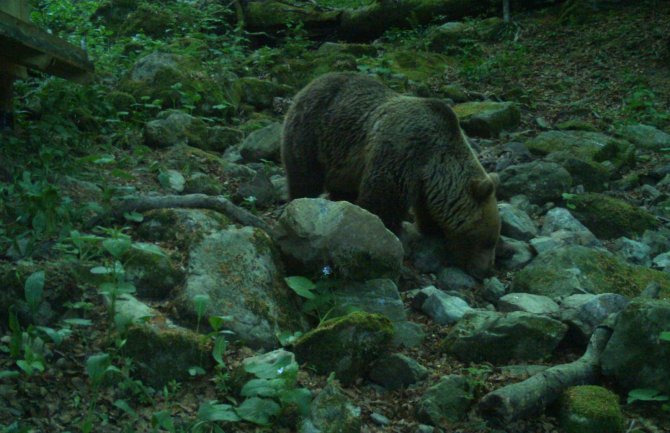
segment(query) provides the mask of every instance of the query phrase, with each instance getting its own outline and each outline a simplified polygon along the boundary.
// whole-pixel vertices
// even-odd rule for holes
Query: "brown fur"
[[[495,192],[497,177],[487,175],[461,131],[457,117],[443,100],[404,96],[397,94],[372,78],[354,73],[333,73],[319,77],[298,93],[285,119],[282,140],[282,159],[287,173],[290,198],[315,197],[325,191],[329,192],[332,199],[352,201],[378,215],[390,230],[398,233],[402,220],[412,208],[421,232],[426,234],[439,233],[446,237],[448,248],[472,274],[482,276],[491,270],[500,227]]]

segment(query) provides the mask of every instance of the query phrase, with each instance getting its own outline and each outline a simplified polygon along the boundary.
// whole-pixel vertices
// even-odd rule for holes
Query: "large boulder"
[[[294,345],[296,355],[300,363],[306,362],[313,367],[319,374],[327,375],[334,371],[337,378],[344,384],[352,384],[357,378],[364,377],[371,367],[373,362],[389,347],[393,336],[393,329],[390,321],[382,315],[359,312],[354,312],[342,317],[327,320],[318,327],[299,338]]]
[[[614,331],[601,357],[602,370],[605,375],[614,377],[618,383],[627,389],[640,388],[649,388],[654,389],[665,395],[670,395],[670,343],[659,339],[660,333],[670,331],[670,302],[666,300],[635,299],[631,302],[624,311],[620,313],[614,326]]]
[[[642,234],[645,230],[657,228],[660,224],[652,214],[639,207],[634,206],[622,200],[596,193],[585,193],[569,196],[568,202],[572,209],[572,213],[599,238],[611,239],[623,236],[631,236]]]
[[[506,130],[513,129],[519,125],[520,121],[520,112],[516,104],[509,102],[476,101],[455,105],[453,108],[460,120],[461,125],[468,135],[487,138],[492,137],[497,137],[501,131]]]
[[[434,385],[427,389],[421,398],[417,406],[416,413],[417,417],[420,421],[428,424],[437,426],[447,423],[455,423],[464,418],[468,410],[474,399],[474,390],[471,383],[464,376],[452,375],[444,376]]]
[[[670,147],[670,134],[667,133],[649,125],[639,124],[635,124],[631,125],[625,125],[616,130],[616,134],[629,141],[635,144],[637,147],[658,152],[663,151]]]
[[[510,313],[502,313],[487,311],[477,311],[466,314],[450,331],[442,343],[446,352],[465,362],[481,362],[504,363],[513,360],[520,360],[524,361],[548,359],[563,338],[567,330],[567,326],[556,320],[544,316],[517,311]]]
[[[345,201],[334,202],[323,199],[298,199],[292,201],[285,209],[276,226],[277,242],[292,273],[306,276],[321,275],[324,266],[329,266],[336,278],[356,280],[365,280],[377,278],[388,278],[396,280],[400,273],[403,255],[402,245],[396,236],[388,230],[377,216],[357,206]]]
[[[224,327],[234,332],[234,337],[253,348],[272,348],[278,345],[276,336],[280,331],[301,329],[300,313],[292,302],[293,294],[283,281],[278,254],[266,232],[251,227],[237,228],[230,226],[223,230],[204,235],[201,241],[193,244],[189,251],[187,276],[184,289],[179,296],[178,306],[191,322],[205,322],[209,316],[232,316],[234,320],[225,322]]]
[[[658,282],[662,287],[661,296],[666,297],[670,296],[670,275],[665,273],[629,264],[607,251],[578,246],[566,246],[542,252],[531,263],[515,275],[513,282],[513,289],[517,292],[524,292],[548,296],[553,298],[582,293],[616,293],[631,297],[638,295],[650,282]]]
[[[556,163],[540,161],[534,161],[529,163],[514,165],[507,167],[499,174],[501,183],[498,192],[499,196],[504,199],[508,199],[515,195],[522,194],[526,195],[531,202],[535,204],[543,204],[549,201],[561,199],[563,193],[567,192],[570,188],[572,184],[572,179],[569,173],[562,167]]]
[[[591,385],[570,387],[564,392],[559,403],[559,416],[560,424],[566,433],[624,433],[624,419],[617,395],[603,387]]]

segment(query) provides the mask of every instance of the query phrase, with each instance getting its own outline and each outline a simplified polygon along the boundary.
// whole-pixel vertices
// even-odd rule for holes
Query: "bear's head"
[[[496,174],[489,174],[482,178],[475,179],[470,182],[468,192],[471,196],[475,205],[472,212],[468,217],[465,223],[456,231],[447,231],[445,235],[447,242],[447,250],[459,266],[475,277],[482,279],[490,275],[493,270],[495,255],[495,251],[500,234],[500,220],[495,192],[500,180]]]

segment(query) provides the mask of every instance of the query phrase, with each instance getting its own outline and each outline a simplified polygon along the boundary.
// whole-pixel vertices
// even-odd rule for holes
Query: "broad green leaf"
[[[90,273],[98,275],[106,275],[111,274],[114,272],[113,268],[108,267],[104,266],[98,266],[90,269]]]
[[[300,414],[303,416],[307,416],[309,412],[310,405],[312,400],[312,395],[309,389],[303,388],[295,388],[293,389],[283,390],[279,393],[278,397],[282,405],[293,404],[297,406]]]
[[[665,341],[670,341],[670,331],[664,331],[660,333],[659,338],[660,340]]]
[[[225,363],[223,359],[223,356],[227,347],[227,342],[224,336],[220,335],[215,339],[214,347],[212,353],[213,357],[219,366],[225,366]]]
[[[312,292],[316,287],[314,283],[309,279],[305,277],[299,276],[293,276],[289,277],[286,277],[285,280],[288,286],[298,295],[307,299],[313,299],[316,295]]]
[[[233,320],[233,316],[212,316],[208,318],[210,326],[216,331],[219,331],[225,322],[229,322]]]
[[[64,319],[63,322],[70,325],[77,326],[87,327],[92,325],[92,321],[88,319],[78,318],[70,318],[68,319]]]
[[[69,329],[65,328],[57,330],[49,327],[38,326],[37,329],[45,333],[53,342],[57,346],[61,344],[65,338],[67,338],[73,332]]]
[[[287,381],[283,379],[250,379],[242,388],[240,394],[245,397],[273,397],[277,395],[279,391],[286,388],[288,385]]]
[[[145,219],[144,218],[143,214],[136,212],[127,212],[123,214],[123,215],[126,220],[133,222],[141,222]]]
[[[261,379],[272,379],[284,376],[285,375],[293,375],[297,372],[299,367],[295,360],[294,354],[286,351],[280,351],[273,359],[260,361],[253,360],[244,364],[244,370],[247,372],[252,374]]]
[[[114,402],[114,406],[120,409],[133,418],[137,418],[138,414],[130,407],[130,405],[124,400],[119,399]]]
[[[174,424],[171,416],[168,411],[161,411],[155,412],[152,416],[151,423],[153,427],[159,427],[169,431],[170,432],[174,432],[175,430]]]
[[[45,283],[45,271],[37,271],[32,274],[27,278],[24,286],[25,298],[31,310],[35,311],[39,305],[42,299]]]
[[[197,317],[198,316],[200,318],[204,315],[206,308],[210,301],[210,299],[209,295],[205,294],[199,294],[195,296],[194,296],[193,300],[195,304]]]
[[[28,362],[24,360],[16,360],[16,365],[28,375],[31,376],[34,372],[31,363]]]
[[[655,389],[645,388],[632,389],[628,394],[627,403],[629,404],[636,401],[668,401],[669,397],[660,393],[661,392]]]
[[[132,248],[135,250],[154,255],[162,257],[166,256],[165,252],[159,247],[155,244],[142,242],[136,242],[132,244]]]
[[[86,361],[86,370],[88,375],[93,383],[96,384],[100,382],[104,377],[107,370],[111,365],[111,356],[107,353],[100,353],[95,355],[90,356]]]
[[[279,414],[281,409],[279,405],[272,400],[255,397],[253,397],[244,401],[236,410],[237,414],[243,419],[250,422],[260,425],[270,425],[270,418],[271,418]]]
[[[159,182],[163,188],[169,189],[173,190],[177,192],[181,192],[184,190],[185,180],[184,176],[179,172],[172,169],[161,172],[158,177]]]
[[[198,419],[201,421],[206,421],[210,422],[215,421],[219,421],[236,422],[240,421],[240,417],[237,415],[233,406],[226,404],[220,404],[214,400],[201,404],[198,411]]]
[[[196,366],[195,366],[188,368],[188,371],[189,375],[194,376],[198,376],[206,374],[206,372],[202,367]]]
[[[20,373],[16,371],[4,370],[2,371],[0,371],[0,380],[5,379],[11,378],[15,378],[20,376]]]
[[[107,239],[103,241],[103,246],[114,258],[119,259],[131,248],[132,244],[131,240],[126,238],[118,238],[114,239]]]

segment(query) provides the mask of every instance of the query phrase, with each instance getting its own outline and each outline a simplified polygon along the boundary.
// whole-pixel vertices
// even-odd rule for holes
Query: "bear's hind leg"
[[[394,181],[388,177],[374,176],[366,176],[361,184],[360,191],[356,204],[380,217],[387,228],[396,234],[400,234],[402,220],[405,216],[407,212],[408,206],[405,195]]]

